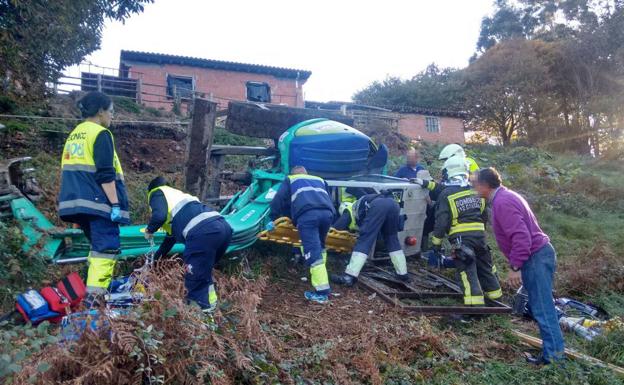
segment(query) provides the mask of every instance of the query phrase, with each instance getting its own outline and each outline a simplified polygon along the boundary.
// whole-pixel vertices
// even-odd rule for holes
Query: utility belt
[[[451,250],[450,252],[453,258],[461,261],[467,264],[472,262],[476,257],[475,250],[471,247],[463,243],[462,242],[461,236],[452,241],[451,242]]]

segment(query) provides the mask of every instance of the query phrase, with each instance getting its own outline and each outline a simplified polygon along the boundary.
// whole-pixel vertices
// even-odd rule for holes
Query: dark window
[[[270,103],[271,101],[270,87],[267,83],[261,82],[250,82],[252,81],[246,83],[247,96],[247,100],[251,101],[260,102],[265,102]]]
[[[194,87],[193,77],[180,76],[172,75],[167,75],[167,96],[172,97],[178,96],[182,98],[188,99],[192,98]]]

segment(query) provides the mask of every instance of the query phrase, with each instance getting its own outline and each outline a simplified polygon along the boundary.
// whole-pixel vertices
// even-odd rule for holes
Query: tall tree
[[[146,3],[152,3],[153,0],[32,0],[28,1],[10,0],[0,0],[0,88],[6,93],[10,93],[25,97],[35,98],[43,96],[46,82],[55,80],[65,67],[78,63],[86,56],[99,48],[104,23],[106,19],[125,21],[130,15],[142,12]]]
[[[536,88],[525,101],[532,99],[540,103],[525,104],[524,112],[531,112],[518,127],[519,132],[527,135],[532,142],[546,144],[585,153],[599,154],[605,146],[611,145],[618,136],[623,126],[622,101],[624,97],[624,67],[622,58],[624,49],[624,0],[497,0],[495,14],[483,20],[475,58],[485,58],[490,50],[508,44],[509,39],[529,39],[536,42],[549,42],[536,51],[541,64],[547,69],[547,87]],[[507,78],[507,82],[521,82],[499,84],[515,89],[522,88],[522,78]]]
[[[541,96],[547,92],[549,86],[548,69],[542,62],[539,56],[540,43],[517,39],[498,44],[487,51],[465,70],[465,82],[468,90],[467,95],[466,109],[470,117],[468,126],[481,131],[486,131],[499,137],[504,146],[510,145],[512,139],[521,130],[525,130],[543,113],[540,102]]]

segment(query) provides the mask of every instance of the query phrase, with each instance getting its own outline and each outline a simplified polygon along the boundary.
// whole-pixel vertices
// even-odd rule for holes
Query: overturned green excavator
[[[405,229],[401,235],[406,240],[405,248],[408,255],[417,253],[420,247],[413,243],[414,238],[420,242],[426,206],[426,193],[418,186],[402,180],[383,175],[388,157],[388,151],[384,145],[377,146],[370,138],[354,128],[338,122],[326,119],[311,119],[292,126],[282,134],[277,143],[279,152],[265,167],[257,166],[249,171],[251,175],[251,183],[232,197],[221,211],[233,230],[233,238],[227,252],[242,250],[254,244],[268,220],[270,202],[291,167],[296,166],[305,166],[309,173],[326,179],[334,192],[332,196],[338,207],[340,187],[367,188],[369,192],[391,191],[401,203],[403,212],[407,217]],[[85,261],[89,251],[89,242],[80,229],[59,230],[34,205],[39,195],[31,173],[33,169],[23,167],[30,158],[16,158],[0,164],[0,214],[5,217],[12,217],[19,223],[27,240],[23,245],[25,252],[34,250],[55,263],[72,263]],[[121,226],[121,258],[131,258],[148,253],[152,248],[143,235],[145,225]],[[159,244],[166,234],[160,231],[155,236],[155,243]],[[177,244],[171,252],[182,252],[185,245]]]

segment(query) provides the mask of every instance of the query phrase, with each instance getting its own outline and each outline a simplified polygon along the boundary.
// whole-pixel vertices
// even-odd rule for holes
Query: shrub
[[[113,97],[113,102],[116,109],[123,111],[137,114],[141,112],[141,106],[136,103],[132,100],[128,98],[124,97]]]
[[[5,127],[5,131],[6,131],[8,135],[13,135],[19,132],[24,133],[29,131],[31,127],[31,125],[30,124],[15,120],[11,120],[4,123]]]
[[[7,384],[13,383],[13,378],[23,370],[22,366],[30,359],[34,357],[38,357],[43,350],[58,343],[58,337],[50,334],[48,322],[44,322],[33,328],[30,324],[26,325],[16,326],[6,330],[7,322],[0,323],[0,380],[5,380]],[[37,365],[31,375],[26,380],[35,379],[37,374],[44,373],[50,368],[50,364],[42,356],[38,361]]]
[[[557,286],[561,294],[572,296],[587,296],[601,292],[611,290],[619,292],[624,291],[624,268],[619,259],[604,242],[599,242],[592,247],[589,251],[584,254],[573,257],[569,256],[564,260],[560,261],[557,278]]]
[[[6,114],[10,114],[14,113],[17,109],[17,105],[15,101],[9,97],[4,95],[0,95],[0,113]]]
[[[0,310],[5,311],[14,306],[14,296],[21,291],[38,282],[46,276],[47,262],[41,257],[34,254],[30,255],[23,252],[21,248],[24,241],[24,237],[17,224],[10,222],[8,223],[0,222]]]
[[[16,376],[16,382],[24,383],[29,380],[35,384],[78,383],[98,384],[139,383],[229,384],[238,383],[237,379],[250,376],[254,372],[253,355],[264,354],[271,363],[280,357],[257,320],[257,307],[266,284],[264,278],[253,281],[232,277],[219,280],[219,291],[225,311],[216,313],[217,324],[208,318],[197,308],[186,304],[184,297],[184,268],[178,259],[160,260],[154,268],[139,276],[140,281],[147,282],[145,295],[148,299],[125,315],[107,319],[98,332],[86,332],[76,342],[63,345],[49,346],[22,366],[23,370]],[[50,370],[39,374],[37,369],[44,362],[50,365]]]

